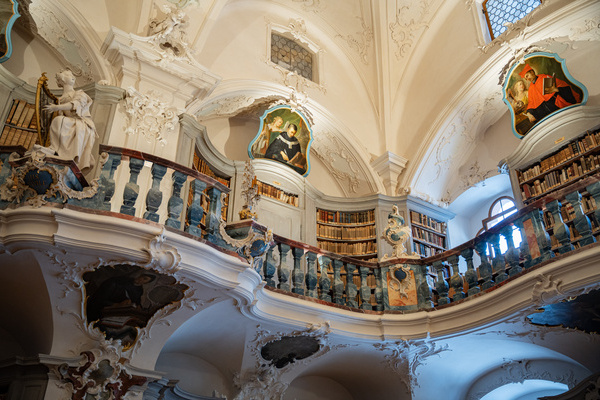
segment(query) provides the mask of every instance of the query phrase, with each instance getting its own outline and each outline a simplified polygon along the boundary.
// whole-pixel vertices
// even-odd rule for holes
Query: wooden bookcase
[[[291,205],[295,207],[299,207],[299,199],[297,194],[290,193],[283,190],[275,186],[266,183],[261,181],[257,181],[258,189],[258,194],[271,198],[275,199],[281,202]]]
[[[28,103],[24,100],[15,99],[7,116],[0,138],[0,146],[15,146],[19,145],[24,147],[29,150],[34,145],[38,138],[35,115],[35,105]]]
[[[429,257],[443,252],[448,249],[447,230],[447,226],[446,222],[440,221],[420,212],[410,210],[410,221],[413,240],[413,252],[422,257]]]
[[[211,177],[230,188],[231,178],[216,175],[207,162],[203,160],[200,156],[197,151],[194,154],[192,169],[193,168],[199,172]],[[224,204],[222,206],[222,217],[226,222],[229,200],[229,194],[227,194],[224,200]],[[190,191],[188,201],[188,206],[190,205],[193,199],[193,193],[194,192]],[[207,204],[205,196],[203,198],[202,205],[206,213],[207,209],[206,208]],[[204,222],[204,217],[202,220],[202,225]]]
[[[317,244],[321,249],[334,252],[340,254],[368,260],[377,258],[377,239],[375,213],[374,209],[350,212],[325,210],[317,208],[316,216],[317,222]]]
[[[588,131],[580,137],[574,139],[555,152],[543,158],[539,161],[522,169],[517,169],[516,174],[523,202],[527,205],[533,201],[586,176],[591,175],[600,171],[600,128],[593,131]]]

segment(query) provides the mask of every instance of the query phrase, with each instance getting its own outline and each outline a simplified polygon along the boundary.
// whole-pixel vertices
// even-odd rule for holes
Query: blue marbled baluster
[[[452,298],[454,302],[462,299],[465,297],[463,276],[459,272],[458,264],[459,260],[459,256],[456,254],[448,257],[448,261],[452,269],[452,275],[450,279],[450,287],[455,291]]]
[[[307,269],[307,273],[305,278],[306,282],[307,296],[314,298],[318,298],[318,286],[317,261],[317,254],[312,252],[307,252],[306,257]]]
[[[367,278],[369,273],[369,267],[359,267],[361,287],[360,285],[360,293],[361,303],[360,308],[366,310],[372,310],[371,299],[371,288],[368,284]]]
[[[450,304],[450,300],[448,296],[449,286],[444,277],[443,271],[445,266],[442,261],[435,261],[433,264],[433,268],[436,270],[437,274],[436,290],[439,296],[438,301],[438,305]]]
[[[164,225],[174,228],[179,229],[181,228],[181,222],[179,219],[183,210],[183,200],[181,197],[181,189],[187,178],[187,175],[183,173],[178,171],[174,171],[172,175],[172,179],[173,185],[172,195],[169,200],[167,205],[168,209],[168,217]]]
[[[202,220],[204,214],[204,210],[202,206],[202,196],[207,184],[199,179],[195,179],[191,182],[190,189],[193,194],[192,204],[187,208],[187,220],[189,225],[186,228],[186,232],[199,237],[202,237],[202,231],[199,225]]]
[[[320,272],[319,285],[320,293],[319,298],[324,301],[331,302],[332,300],[330,293],[331,287],[331,282],[327,272],[331,261],[328,257],[322,256],[321,259]]]
[[[467,282],[468,288],[467,295],[472,296],[480,292],[477,272],[474,267],[473,260],[473,248],[468,247],[461,251],[461,256],[464,258],[467,265],[467,270],[465,273],[465,281]]]
[[[524,228],[523,221],[526,217],[525,216],[517,218],[514,222],[520,232],[522,240],[519,250],[519,259],[522,260],[522,264],[524,269],[529,269],[532,265],[532,259],[528,241],[526,236],[526,232]]]
[[[374,274],[376,279],[375,298],[376,303],[375,310],[378,311],[384,311],[383,286],[383,281],[382,272],[381,268],[374,268]]]
[[[509,276],[514,276],[521,272],[522,269],[519,263],[519,251],[515,248],[513,234],[514,230],[512,224],[508,224],[501,228],[500,233],[505,239],[507,243],[508,248],[504,256],[505,260],[508,265],[509,269]]]
[[[492,260],[492,269],[493,273],[496,277],[494,282],[499,283],[505,281],[508,277],[506,270],[506,265],[504,256],[501,252],[500,245],[500,233],[494,233],[489,236],[494,252],[494,256]]]
[[[488,257],[486,253],[487,249],[487,242],[484,238],[480,237],[476,238],[475,249],[480,258],[481,262],[480,266],[478,267],[480,276],[483,280],[483,283],[481,285],[481,290],[486,290],[494,286],[494,283],[492,275],[492,268],[488,260]]]
[[[123,196],[123,204],[120,209],[121,213],[134,216],[136,211],[134,206],[136,201],[139,194],[139,185],[137,184],[137,180],[140,172],[144,164],[144,160],[134,158],[130,158],[129,163],[130,173],[130,177],[129,181],[125,186]]]
[[[346,270],[347,273],[346,278],[346,290],[347,306],[357,308],[358,304],[357,299],[358,289],[353,279],[354,273],[356,270],[356,266],[352,264],[346,263]]]
[[[416,278],[418,287],[417,292],[419,309],[430,309],[434,307],[432,291],[428,279],[428,275],[429,267],[425,265],[420,265],[416,267],[418,272]]]
[[[160,189],[160,183],[166,172],[167,168],[164,166],[154,163],[151,169],[152,179],[152,186],[149,190],[146,197],[146,207],[147,209],[143,217],[148,220],[155,222],[159,222],[159,216],[157,211],[162,201],[162,193]]]
[[[333,286],[333,302],[337,304],[345,304],[344,297],[344,284],[341,278],[341,271],[343,264],[342,260],[333,259],[332,262],[334,275]]]
[[[209,203],[207,215],[205,221],[207,236],[206,234],[206,239],[212,243],[226,248],[226,243],[221,236],[220,231],[220,225],[222,217],[222,209],[221,190],[215,187],[213,187],[207,190],[207,194],[209,198]]]
[[[559,242],[558,252],[562,254],[573,250],[573,247],[571,243],[570,232],[569,228],[564,222],[560,211],[561,207],[561,203],[557,200],[554,200],[546,205],[547,209],[552,213],[554,220],[554,225],[553,232],[554,236]]]
[[[276,283],[274,279],[275,274],[277,270],[274,259],[273,254],[274,246],[269,248],[267,254],[266,261],[263,266],[264,271],[263,272],[265,281],[267,285],[271,287],[276,288]]]
[[[596,223],[596,228],[597,230],[600,225],[600,182],[594,182],[586,187],[586,189],[591,196],[594,200],[596,207],[596,208],[593,215]]]
[[[573,221],[575,230],[578,232],[581,237],[579,241],[580,246],[584,246],[596,242],[596,240],[592,234],[592,227],[589,218],[585,214],[582,208],[581,201],[582,195],[577,191],[570,193],[565,196],[566,200],[570,203],[574,210],[575,214],[574,221]]]
[[[290,269],[287,262],[287,257],[290,250],[290,246],[286,244],[280,243],[278,245],[280,256],[280,264],[278,270],[279,289],[290,292]]]
[[[293,268],[292,277],[293,285],[292,292],[298,294],[303,295],[305,294],[304,283],[304,274],[301,263],[301,259],[304,254],[304,250],[300,248],[292,248],[293,264]]]

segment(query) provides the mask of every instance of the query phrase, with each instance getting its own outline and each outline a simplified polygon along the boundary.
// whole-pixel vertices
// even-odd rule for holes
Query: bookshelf
[[[440,221],[420,212],[410,210],[410,216],[411,230],[413,238],[413,252],[422,257],[429,257],[443,252],[448,249],[447,230],[447,226],[446,222]]]
[[[0,138],[0,146],[15,146],[19,145],[24,147],[29,150],[35,143],[38,137],[36,126],[35,111],[35,105],[27,103],[25,100],[14,99],[5,122]]]
[[[577,180],[596,173],[600,170],[600,128],[592,131],[588,131],[583,135],[572,140],[557,151],[522,169],[517,169],[516,174],[523,202],[526,205]]]
[[[317,244],[321,249],[357,258],[365,259],[369,259],[377,258],[377,239],[375,213],[374,209],[359,211],[343,212],[345,211],[332,211],[317,208],[316,212],[317,226]]]
[[[299,202],[298,195],[283,190],[274,186],[261,181],[257,181],[258,190],[258,194],[268,197],[293,206],[295,207],[299,207]]]
[[[575,248],[581,247],[578,242],[581,238],[581,236],[574,225],[574,220],[576,215],[574,207],[567,200],[561,201],[561,207],[560,214],[564,224],[568,225],[571,242]],[[597,207],[595,199],[588,193],[584,191],[582,194],[581,203],[582,209],[584,213],[589,219],[592,226],[592,233],[598,240],[598,235],[600,234],[599,223],[596,218],[595,213]],[[545,209],[543,213],[543,219],[545,228],[549,235],[551,242],[551,248],[553,251],[558,249],[560,246],[558,239],[554,235],[554,228],[555,222],[554,217],[551,212]]]
[[[216,175],[207,162],[202,159],[197,151],[194,152],[193,164],[192,168],[201,173],[211,177],[228,187],[230,187],[231,179],[227,177],[224,177]],[[226,222],[229,200],[229,194],[227,194],[224,200],[222,207],[222,217]],[[206,195],[202,197],[202,206],[205,211],[206,216],[207,204]],[[188,197],[188,207],[190,206],[193,200],[193,193],[191,190]],[[204,216],[201,223],[204,224]]]

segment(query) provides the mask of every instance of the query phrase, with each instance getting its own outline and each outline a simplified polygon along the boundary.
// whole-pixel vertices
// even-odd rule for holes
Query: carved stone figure
[[[73,159],[83,173],[93,166],[94,160],[92,153],[95,140],[97,135],[94,123],[89,110],[93,100],[83,91],[74,89],[75,77],[70,70],[64,70],[56,75],[57,85],[63,88],[63,93],[59,100],[59,104],[51,104],[44,107],[47,112],[60,112],[53,120],[49,128],[50,146],[48,150],[52,153],[56,153],[60,158]]]

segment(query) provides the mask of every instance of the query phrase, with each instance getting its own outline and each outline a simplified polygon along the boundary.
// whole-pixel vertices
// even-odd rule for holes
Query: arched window
[[[483,227],[478,234],[482,233],[488,230],[513,214],[517,212],[514,200],[510,197],[504,196],[495,200],[490,207],[487,218],[482,221]],[[516,226],[513,226],[513,233],[512,235],[515,247],[519,246],[522,240],[521,234],[519,230]],[[501,253],[503,254],[507,251],[508,246],[505,238],[501,235],[500,245]]]
[[[502,34],[507,28],[504,24],[509,23],[513,23],[520,20],[541,4],[542,0],[484,0],[482,3],[482,10],[488,25],[489,33],[492,40]]]

